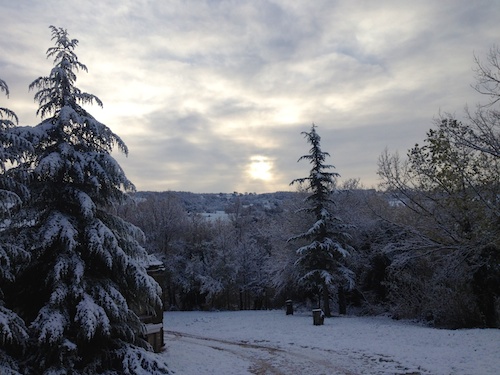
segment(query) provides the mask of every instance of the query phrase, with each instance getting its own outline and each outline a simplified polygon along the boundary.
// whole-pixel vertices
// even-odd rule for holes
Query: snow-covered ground
[[[314,326],[311,313],[304,312],[286,316],[284,311],[241,311],[237,312],[165,312],[164,319],[166,343],[164,353],[173,374],[199,375],[208,374],[228,375],[241,374],[284,374],[289,375],[376,374],[489,375],[500,375],[500,329],[439,330],[406,321],[396,321],[386,317],[338,317],[326,319],[324,326]]]

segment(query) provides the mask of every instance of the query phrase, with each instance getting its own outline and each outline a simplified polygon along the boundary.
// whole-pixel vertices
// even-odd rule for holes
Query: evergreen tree
[[[31,144],[17,131],[18,118],[16,114],[8,108],[0,107],[0,215],[5,215],[21,202],[21,198],[27,195],[26,189],[19,183],[17,178],[13,178],[10,168],[15,165],[19,164],[26,152],[31,151]],[[0,79],[0,92],[4,92],[9,97],[9,90],[6,82]]]
[[[10,226],[10,215],[17,207],[21,200],[19,195],[15,191],[18,186],[8,174],[8,166],[20,161],[22,154],[29,148],[29,144],[22,138],[14,134],[12,130],[18,121],[16,114],[9,109],[1,107],[0,112],[0,374],[18,374],[19,368],[15,356],[23,354],[28,335],[23,320],[5,304],[3,287],[14,282],[18,265],[27,260],[27,252],[13,241]],[[0,79],[0,90],[9,96],[9,90],[6,82]]]
[[[330,156],[328,152],[322,152],[320,144],[321,139],[316,130],[316,126],[312,125],[310,132],[301,132],[312,146],[308,154],[301,157],[298,161],[308,160],[312,166],[308,177],[292,180],[291,185],[298,183],[309,193],[305,200],[308,206],[305,210],[312,214],[315,220],[312,226],[305,232],[291,238],[287,241],[305,240],[309,242],[297,250],[299,257],[295,264],[301,268],[301,276],[299,281],[308,289],[317,293],[320,300],[322,295],[324,312],[327,317],[331,316],[329,303],[331,286],[336,286],[339,293],[339,307],[340,313],[345,314],[344,292],[346,287],[351,288],[353,283],[353,273],[345,266],[344,259],[348,255],[351,248],[348,244],[350,237],[346,231],[348,227],[341,219],[333,214],[331,210],[333,204],[332,195],[338,173],[328,171],[335,167],[324,163],[326,158]]]
[[[145,329],[136,312],[140,310],[152,311],[161,303],[159,286],[146,272],[144,266],[147,253],[139,244],[142,233],[138,228],[110,213],[109,207],[126,199],[125,191],[132,191],[134,187],[110,153],[115,146],[126,154],[127,147],[120,138],[83,108],[84,104],[103,104],[96,96],[83,92],[75,86],[77,71],[87,71],[86,66],[79,61],[74,51],[78,43],[77,39],[70,39],[66,30],[50,26],[55,46],[47,49],[47,58],[54,58],[54,66],[49,75],[35,80],[29,88],[38,90],[35,95],[42,121],[28,132],[34,151],[31,156],[16,168],[29,171],[28,186],[31,195],[24,211],[24,220],[18,219],[19,238],[24,240],[31,257],[29,264],[23,268],[15,284],[15,299],[16,309],[29,327],[30,340],[25,363],[25,372],[48,374],[161,374],[169,372],[161,359],[149,351],[150,347],[142,337]]]

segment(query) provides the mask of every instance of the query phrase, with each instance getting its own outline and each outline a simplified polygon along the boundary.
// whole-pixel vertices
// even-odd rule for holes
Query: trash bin
[[[314,309],[313,311],[312,309],[313,317],[313,325],[323,325],[324,323],[324,318],[325,316],[322,310],[320,309]]]
[[[287,300],[286,303],[286,315],[293,315],[293,305],[292,300]]]

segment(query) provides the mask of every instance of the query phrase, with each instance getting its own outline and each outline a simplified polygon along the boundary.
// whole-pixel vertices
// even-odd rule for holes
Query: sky
[[[100,98],[105,106],[84,107],[98,120],[105,124],[124,140],[129,149],[128,157],[118,152],[113,154],[138,190],[163,191],[187,191],[199,193],[240,192],[262,193],[296,189],[288,184],[294,179],[307,176],[311,167],[306,161],[296,162],[311,149],[302,133],[316,125],[323,150],[332,155],[327,160],[341,176],[339,183],[356,178],[366,188],[378,187],[377,160],[384,149],[404,155],[415,143],[421,143],[439,115],[450,112],[461,119],[465,105],[473,106],[484,99],[474,91],[474,56],[485,61],[489,49],[500,42],[500,3],[496,0],[378,0],[239,0],[98,0],[87,1],[65,0],[0,0],[0,77],[9,85],[10,97],[0,96],[0,106],[15,110],[21,125],[36,125],[42,120],[36,116],[37,104],[27,87],[35,78],[48,75],[52,66],[45,53],[53,45],[49,25],[67,29],[70,37],[80,40],[75,53],[89,71],[78,73],[76,85],[82,90]]]

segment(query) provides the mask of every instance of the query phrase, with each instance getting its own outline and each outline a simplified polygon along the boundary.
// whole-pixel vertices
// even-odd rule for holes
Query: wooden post
[[[293,315],[293,305],[292,300],[287,300],[286,303],[286,315]]]
[[[313,317],[313,324],[316,325],[323,325],[324,321],[324,314],[322,310],[320,309],[314,309],[313,311],[312,309]]]

